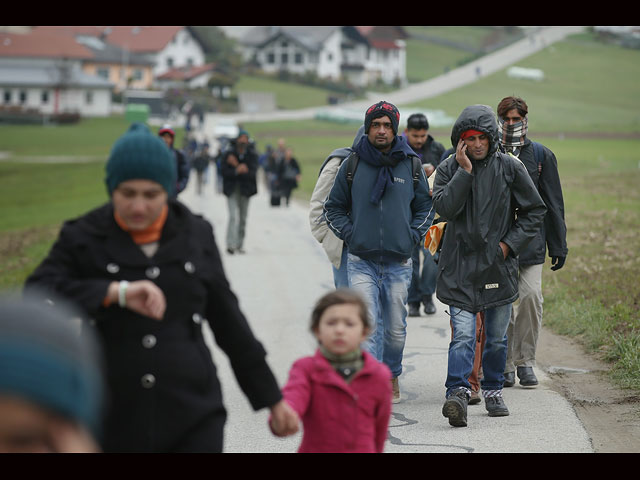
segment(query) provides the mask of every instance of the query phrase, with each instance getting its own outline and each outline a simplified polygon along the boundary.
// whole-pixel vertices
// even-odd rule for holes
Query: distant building
[[[238,40],[242,47],[244,59],[253,62],[266,72],[274,73],[284,71],[299,74],[314,72],[321,78],[336,80],[345,79],[358,86],[365,86],[381,81],[386,84],[406,84],[406,46],[405,41],[408,36],[402,27],[316,26],[261,26],[248,29]],[[220,27],[228,29],[234,27]]]
[[[34,33],[39,31],[71,33],[75,36],[94,37],[101,39],[104,43],[116,46],[138,59],[143,58],[153,65],[153,75],[158,76],[174,68],[202,66],[205,62],[204,47],[193,29],[186,26],[72,26],[68,27],[48,26],[40,26],[33,29]]]
[[[141,55],[130,52],[115,45],[109,44],[97,37],[78,35],[75,40],[89,49],[92,53],[92,58],[83,61],[83,70],[88,74],[103,78],[114,84],[114,92],[121,92],[127,89],[150,89],[154,82],[153,69],[154,65],[152,61]]]
[[[171,69],[156,77],[155,84],[163,89],[175,87],[194,88],[207,87],[208,82],[215,71],[215,64],[205,64],[200,66],[188,66]]]
[[[77,113],[87,116],[102,116],[111,114],[111,96],[114,85],[105,79],[87,74],[82,67],[84,61],[93,57],[91,51],[70,37],[13,33],[0,33],[0,107],[14,111],[26,110],[36,111],[46,114]]]

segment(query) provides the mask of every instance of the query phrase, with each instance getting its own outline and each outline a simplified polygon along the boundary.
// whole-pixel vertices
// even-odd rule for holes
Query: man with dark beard
[[[387,365],[392,372],[393,402],[400,402],[398,378],[402,372],[402,360],[406,334],[406,305],[412,270],[411,256],[415,246],[422,243],[434,216],[427,180],[419,160],[403,136],[398,136],[399,110],[393,105],[382,100],[365,111],[365,133],[353,147],[358,158],[357,169],[350,184],[347,178],[349,161],[343,162],[324,206],[328,227],[348,246],[347,270],[350,287],[362,294],[372,315],[371,331],[365,347],[373,356]],[[414,179],[414,163],[418,164],[417,173]]]

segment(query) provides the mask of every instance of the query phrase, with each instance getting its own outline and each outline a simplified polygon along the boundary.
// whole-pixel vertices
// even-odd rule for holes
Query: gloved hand
[[[566,258],[565,256],[554,256],[550,258],[552,259],[552,265],[551,270],[555,271],[561,269],[563,266],[565,262]]]

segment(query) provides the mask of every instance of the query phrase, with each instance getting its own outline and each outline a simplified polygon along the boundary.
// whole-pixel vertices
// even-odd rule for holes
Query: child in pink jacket
[[[381,453],[384,448],[391,411],[391,374],[389,369],[359,347],[369,332],[367,306],[357,294],[348,290],[336,290],[322,297],[317,303],[312,314],[311,330],[320,345],[314,355],[299,359],[292,366],[287,384],[283,389],[284,400],[299,414],[303,424],[303,438],[298,452],[357,453]],[[288,434],[283,426],[278,425],[270,418],[270,425],[274,434],[281,436]]]

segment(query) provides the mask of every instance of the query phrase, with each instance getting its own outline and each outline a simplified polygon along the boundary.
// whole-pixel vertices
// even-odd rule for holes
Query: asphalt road
[[[385,451],[392,453],[473,453],[535,452],[540,453],[578,453],[593,452],[589,436],[569,402],[550,388],[550,380],[541,369],[536,370],[540,383],[534,390],[517,386],[504,390],[505,401],[511,413],[508,417],[489,418],[483,404],[468,406],[468,428],[452,428],[440,412],[444,399],[447,357],[450,329],[444,306],[439,303],[436,315],[409,318],[403,373],[400,378],[402,402],[394,405]],[[179,198],[195,212],[201,214],[212,223],[228,278],[255,333],[268,351],[268,360],[281,386],[286,381],[291,364],[299,357],[312,354],[317,346],[308,329],[311,310],[315,301],[333,287],[330,263],[310,233],[307,205],[296,202],[289,207],[271,208],[264,185],[250,203],[245,255],[229,255],[225,251],[227,212],[226,198],[215,191],[210,179],[202,196],[195,195],[194,178]],[[211,340],[211,347],[223,388],[224,399],[229,413],[225,439],[225,452],[259,453],[296,452],[302,434],[283,439],[274,437],[267,427],[267,410],[254,412],[238,387],[226,357]],[[316,172],[302,172],[312,176]]]

